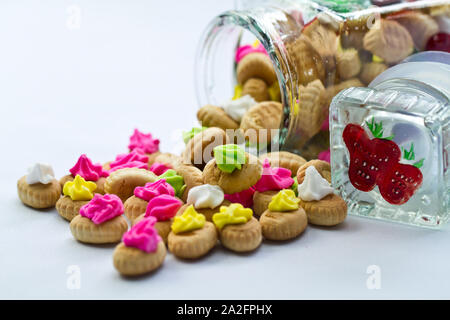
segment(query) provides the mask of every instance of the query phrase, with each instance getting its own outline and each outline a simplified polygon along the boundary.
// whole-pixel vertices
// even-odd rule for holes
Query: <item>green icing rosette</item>
[[[201,127],[193,127],[191,130],[187,131],[183,131],[182,135],[184,143],[187,144],[189,141],[191,139],[197,134],[208,128],[203,126]]]
[[[175,170],[171,169],[169,169],[157,178],[157,180],[165,179],[165,181],[173,187],[175,191],[175,195],[180,198],[186,187],[183,177],[177,174]]]
[[[244,149],[235,144],[227,144],[225,145],[221,145],[214,148],[213,151],[217,166],[221,171],[228,173],[232,173],[236,169],[241,170],[242,166],[246,161],[246,157]]]
[[[294,192],[297,197],[298,195],[298,181],[296,176],[293,178],[294,182],[291,187],[291,188]]]

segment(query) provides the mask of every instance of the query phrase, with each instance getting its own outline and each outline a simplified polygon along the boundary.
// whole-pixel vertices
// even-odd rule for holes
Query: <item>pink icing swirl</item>
[[[149,201],[148,205],[146,210],[145,217],[155,217],[159,221],[165,221],[170,219],[174,217],[179,209],[183,204],[183,202],[171,195],[163,194],[165,195],[160,195],[156,197]]]
[[[318,159],[330,163],[330,149],[328,149],[328,150],[320,152],[318,155]]]
[[[84,217],[88,218],[97,225],[114,218],[123,214],[124,210],[123,204],[119,197],[113,194],[99,195],[101,194],[95,194],[93,198],[87,204],[83,205],[80,209],[80,215]]]
[[[74,176],[79,175],[83,178],[88,181],[97,181],[101,177],[108,177],[109,173],[104,171],[101,164],[93,164],[91,160],[85,155],[87,154],[82,154],[79,158],[76,164],[69,170],[73,177]]]
[[[239,203],[243,205],[243,206],[247,208],[251,208],[253,205],[253,196],[256,190],[252,187],[248,189],[237,193],[231,194],[225,194],[225,199],[229,200],[232,203]]]
[[[134,195],[139,198],[146,201],[149,201],[154,198],[160,195],[166,194],[167,195],[173,196],[175,195],[175,191],[173,187],[169,184],[167,183],[165,179],[161,179],[157,181],[152,183],[146,183],[144,187],[136,187],[134,191]]]
[[[283,168],[277,167],[272,168],[268,159],[266,158],[263,164],[263,172],[260,180],[256,183],[254,187],[256,191],[261,192],[269,191],[273,190],[275,191],[289,188],[295,181],[291,178],[291,171],[287,169]]]
[[[167,171],[167,170],[172,169],[169,165],[161,163],[156,162],[152,164],[149,170],[156,174],[158,176],[162,174]]]
[[[159,143],[160,143],[159,139],[153,139],[151,133],[145,134],[141,132],[137,129],[135,129],[133,134],[130,138],[130,142],[128,146],[129,150],[133,150],[138,149],[142,150],[144,153],[151,154],[155,152],[159,151]]]
[[[129,153],[117,155],[115,160],[110,163],[110,173],[117,170],[125,168],[135,168],[148,169],[148,156],[144,154],[139,152],[139,150],[134,150]]]
[[[136,224],[128,231],[124,234],[122,240],[126,247],[133,247],[148,253],[154,252],[157,250],[158,244],[161,240],[161,238],[158,233],[154,226],[156,222],[156,218],[152,217],[148,217],[140,221]]]
[[[236,63],[239,63],[242,58],[251,53],[256,53],[254,52],[263,53],[267,55],[268,55],[267,52],[264,47],[260,42],[259,44],[256,48],[252,45],[248,45],[240,46],[237,50],[235,55],[235,59]]]

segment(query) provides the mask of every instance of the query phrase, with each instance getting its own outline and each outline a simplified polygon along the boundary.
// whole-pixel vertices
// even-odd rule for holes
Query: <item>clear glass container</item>
[[[428,227],[438,228],[449,220],[450,211],[450,54],[439,52],[427,52],[413,55],[401,63],[385,71],[372,81],[368,88],[350,88],[340,92],[333,100],[330,109],[332,184],[348,204],[350,213],[362,216]]]
[[[236,52],[240,46],[250,44],[256,39],[261,43],[268,55],[275,71],[280,91],[279,98],[283,105],[283,115],[277,140],[281,149],[297,153],[308,159],[317,158],[320,152],[328,149],[330,140],[328,125],[329,106],[332,99],[338,92],[349,87],[366,86],[378,75],[386,69],[400,62],[413,53],[430,49],[448,50],[450,0],[398,1],[369,0],[265,1],[239,1],[236,10],[230,10],[214,18],[205,31],[201,40],[196,61],[196,87],[199,105],[211,104],[218,106],[232,97],[237,83],[236,71],[238,64],[235,59]],[[374,6],[373,3],[380,4],[393,3],[383,6]],[[317,85],[313,91],[313,83]]]

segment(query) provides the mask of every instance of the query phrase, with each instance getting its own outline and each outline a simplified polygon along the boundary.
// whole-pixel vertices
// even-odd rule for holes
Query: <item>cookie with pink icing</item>
[[[103,194],[105,193],[104,189],[104,185],[106,181],[106,177],[109,177],[109,172],[104,170],[101,164],[97,163],[94,164],[90,158],[88,158],[86,154],[82,154],[79,158],[74,166],[69,170],[70,174],[62,177],[59,181],[62,190],[65,183],[69,181],[73,181],[76,175],[80,175],[84,179],[87,181],[91,181],[96,183],[97,187],[95,191],[96,193]]]
[[[77,175],[79,175],[87,181],[94,181],[92,182],[98,181],[102,177],[108,177],[108,172],[104,171],[101,164],[95,164],[85,155],[87,154],[82,154],[79,158],[77,162],[69,171],[74,178]]]
[[[139,223],[140,221],[149,217],[153,217],[157,219],[155,226],[159,234],[165,243],[167,243],[167,237],[171,230],[172,219],[177,213],[180,208],[184,203],[172,195],[163,194],[158,196],[157,196],[150,200],[146,209],[146,212],[138,217],[134,220],[134,224]]]
[[[237,50],[235,56],[235,60],[238,64],[241,60],[243,58],[248,54],[257,52],[266,54],[267,56],[267,52],[264,47],[261,43],[257,42],[257,44],[240,46]]]
[[[153,138],[151,133],[146,134],[142,132],[141,132],[137,129],[135,129],[132,136],[131,135],[128,147],[130,151],[137,149],[139,149],[143,152],[149,154],[151,154],[159,151],[159,143],[160,143],[159,139],[155,139]]]
[[[271,167],[269,159],[266,158],[263,163],[263,172],[261,178],[254,186],[256,191],[253,196],[253,211],[255,215],[259,216],[264,213],[267,209],[269,204],[273,197],[279,190],[288,189],[294,184],[294,180],[291,176],[291,170],[279,167]]]
[[[167,183],[165,179],[162,179],[152,183],[148,183],[143,187],[136,187],[134,191],[135,196],[146,201],[149,201],[155,197],[162,195],[166,195],[175,196],[175,190],[171,185]]]
[[[123,242],[117,246],[113,254],[113,262],[114,266],[122,275],[129,276],[135,276],[144,274],[152,271],[158,268],[162,265],[166,255],[166,248],[155,227],[156,222],[156,218],[152,217],[148,217],[136,224],[127,232],[123,236]]]
[[[145,217],[154,216],[158,221],[165,221],[169,220],[174,217],[178,210],[183,204],[183,202],[176,198],[172,195],[163,194],[154,198],[150,200],[146,210]]]
[[[109,194],[103,195],[95,194],[93,199],[89,203],[85,205],[80,208],[80,215],[89,219],[96,224],[100,224],[104,222],[112,219],[123,214],[124,210],[123,204],[119,197],[113,194]]]
[[[167,183],[165,179],[162,179],[152,183],[148,183],[141,187],[136,187],[134,190],[134,195],[126,200],[124,204],[125,210],[125,214],[128,218],[132,222],[139,216],[146,212],[147,207],[149,201],[158,196],[163,195],[167,195],[174,196],[175,192],[174,188],[169,184]]]
[[[291,178],[291,171],[285,168],[277,167],[272,168],[268,159],[265,159],[263,165],[263,172],[259,181],[254,185],[254,189],[259,192],[271,191],[275,191],[289,188],[295,181]]]
[[[161,237],[159,236],[155,227],[157,220],[155,217],[149,217],[137,223],[128,231],[124,234],[122,240],[126,247],[131,247],[136,248],[143,251],[148,253],[157,251],[158,244],[161,240]]]
[[[116,156],[116,159],[109,164],[110,168],[109,172],[113,172],[120,169],[127,168],[133,168],[148,169],[148,158],[150,158],[139,150],[134,150],[129,153],[125,154],[120,154]]]
[[[80,208],[80,214],[73,218],[70,223],[70,229],[75,239],[81,242],[98,244],[105,243],[115,243],[120,241],[123,234],[128,230],[128,224],[125,218],[123,217],[124,207],[120,198],[112,194],[101,195],[96,193],[91,200]]]
[[[252,187],[248,189],[237,193],[231,194],[225,194],[224,198],[232,203],[238,203],[242,204],[245,208],[251,208],[253,205],[253,196],[256,190]]]
[[[167,171],[168,170],[173,168],[170,165],[162,163],[156,162],[151,165],[149,170],[153,172],[154,173],[158,176],[161,175]]]

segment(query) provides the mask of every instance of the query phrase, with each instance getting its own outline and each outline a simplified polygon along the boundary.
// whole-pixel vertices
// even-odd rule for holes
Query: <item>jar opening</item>
[[[287,87],[293,88],[292,79],[286,77],[286,73],[281,70],[289,70],[289,66],[286,61],[288,55],[281,39],[271,24],[256,17],[250,11],[228,11],[218,16],[210,23],[202,37],[197,53],[195,69],[196,69],[196,92],[198,101],[201,106],[208,104],[220,105],[231,99],[237,83],[236,76],[236,52],[239,47],[245,44],[254,43],[255,40],[262,44],[272,63],[277,77],[281,102],[283,106],[283,114],[278,136],[274,137],[273,144],[283,146],[288,134],[290,115],[290,106],[294,104],[292,100],[297,94],[287,95]]]

